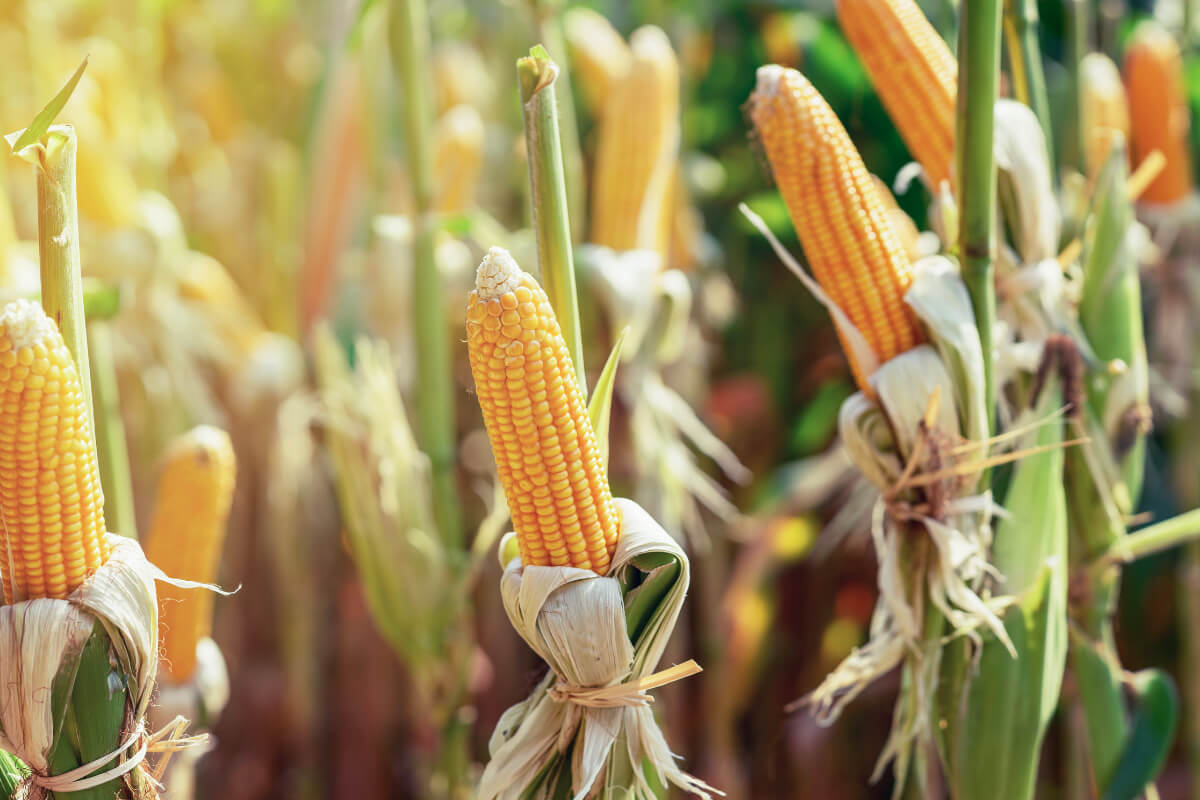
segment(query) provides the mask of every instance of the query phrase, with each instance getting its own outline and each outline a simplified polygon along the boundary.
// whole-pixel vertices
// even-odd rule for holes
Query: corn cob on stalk
[[[617,540],[619,521],[595,437],[565,341],[544,290],[501,248],[492,248],[479,266],[476,288],[469,296],[466,322],[470,361],[477,394],[513,520],[522,560],[527,565],[575,566],[606,575]]]
[[[890,189],[884,181],[872,174],[872,182],[876,189],[878,195],[884,204],[888,220],[893,230],[901,242],[903,248],[910,260],[915,262],[920,256],[920,232],[912,219],[898,204]]]
[[[449,110],[438,119],[435,130],[436,146],[434,171],[437,179],[437,196],[435,200],[435,210],[443,215],[466,211],[474,205],[474,195],[483,158],[484,124],[478,112],[472,106],[460,105]]]
[[[861,159],[837,117],[808,80],[795,70],[772,65],[759,68],[756,89],[750,100],[750,114],[771,166],[772,171],[817,281],[868,342],[880,364],[920,344],[925,338],[916,318],[903,299],[912,279],[910,261],[888,220],[888,211]],[[859,386],[871,395],[867,371],[840,327],[838,332]]]
[[[0,411],[0,511],[3,515],[4,550],[0,562],[5,604],[33,598],[66,598],[92,575],[109,557],[96,451],[78,371],[55,324],[36,303],[18,299],[0,311],[0,385],[3,395]]]
[[[653,249],[665,258],[669,242],[672,178],[679,147],[679,65],[665,32],[649,25],[634,32],[631,38],[632,60],[630,69],[614,82],[606,103],[600,132],[593,178],[591,242],[618,250]]]
[[[956,60],[946,44],[927,20],[914,0],[837,0],[837,15],[841,28],[865,66],[882,101],[914,158],[922,165],[935,187],[950,178],[954,158],[957,66]]]
[[[1086,55],[1080,62],[1080,87],[1082,106],[1081,111],[1083,132],[1085,168],[1089,177],[1094,177],[1105,163],[1117,135],[1127,142],[1130,136],[1130,108],[1120,73],[1115,63],[1104,54],[1094,52]]]
[[[1179,45],[1167,30],[1152,20],[1139,24],[1132,34],[1124,57],[1124,76],[1130,104],[1132,160],[1137,165],[1156,149],[1166,158],[1166,166],[1141,195],[1146,203],[1157,205],[1172,205],[1192,192],[1191,164],[1188,149],[1189,116],[1183,79],[1183,66]]]
[[[147,553],[148,559],[171,577],[209,583],[215,578],[234,490],[236,463],[231,441],[227,433],[215,427],[202,425],[191,430],[172,445],[166,454],[159,482]],[[173,683],[186,683],[196,669],[196,645],[211,634],[213,594],[163,584],[159,591],[161,612],[160,619],[161,665]]]
[[[579,82],[594,118],[602,117],[612,87],[630,70],[633,58],[630,48],[620,34],[604,16],[594,10],[586,8],[573,8],[564,15],[564,32],[572,59],[573,75]]]

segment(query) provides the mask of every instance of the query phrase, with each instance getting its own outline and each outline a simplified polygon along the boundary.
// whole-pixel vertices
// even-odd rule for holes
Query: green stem
[[[35,148],[37,181],[39,250],[42,304],[47,314],[55,321],[78,368],[86,406],[94,424],[94,418],[82,284],[75,174],[77,143],[74,128],[64,125],[53,125]]]
[[[430,36],[425,0],[397,0],[393,3],[392,56],[404,100],[404,119],[408,166],[414,195],[414,267],[412,288],[418,373],[417,411],[422,424],[418,427],[422,448],[431,461],[434,513],[440,534],[453,549],[459,549],[463,537],[455,469],[455,410],[450,339],[441,284],[434,253],[433,183],[433,144],[431,140],[432,105],[429,86]]]
[[[1003,25],[1013,83],[1014,96],[1033,110],[1043,131],[1053,173],[1054,142],[1049,103],[1038,36],[1039,20],[1036,0],[1004,0]]]
[[[576,111],[571,91],[572,86],[567,61],[557,65],[559,73],[555,88],[563,164],[572,241],[576,243],[583,241],[586,197],[586,184]],[[563,32],[561,9],[558,2],[544,0],[535,4],[535,11],[539,19],[538,30],[545,47],[549,52],[566,53],[567,49]]]
[[[976,0],[962,4],[958,54],[957,170],[959,185],[956,195],[960,200],[959,252],[964,279],[971,297],[977,328],[984,354],[985,395],[989,420],[989,431],[994,429],[996,395],[992,330],[995,313],[994,267],[997,176],[993,153],[994,107],[998,95],[1001,7],[999,0]]]
[[[1084,161],[1086,150],[1083,123],[1082,93],[1079,68],[1081,61],[1090,49],[1089,35],[1090,13],[1088,0],[1068,0],[1064,3],[1065,21],[1065,61],[1068,77],[1066,120],[1064,127],[1065,134],[1061,151],[1061,160],[1064,167],[1083,173],[1085,169]]]
[[[1096,569],[1123,562],[1131,562],[1153,554],[1200,538],[1200,509],[1195,509],[1158,523],[1151,525],[1114,542],[1094,565]]]
[[[559,69],[543,47],[539,45],[531,49],[529,56],[518,60],[517,67],[521,95],[540,271],[545,290],[555,311],[586,400],[587,386],[572,250],[566,186],[554,88]]]
[[[95,401],[96,435],[100,475],[105,499],[105,517],[110,529],[132,538],[138,538],[132,483],[125,428],[120,411],[119,391],[112,347],[112,335],[108,323],[96,321],[90,327],[91,360],[91,375]]]

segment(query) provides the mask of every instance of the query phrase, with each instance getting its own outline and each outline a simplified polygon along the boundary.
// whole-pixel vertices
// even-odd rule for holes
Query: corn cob
[[[632,61],[631,50],[620,34],[603,15],[590,8],[571,8],[564,16],[564,30],[572,60],[572,77],[578,80],[593,117],[598,119],[602,116],[607,99],[614,84],[630,70]]]
[[[887,209],[860,157],[835,114],[811,84],[796,70],[771,65],[759,68],[756,89],[750,100],[750,113],[814,275],[836,305],[844,311],[882,363],[922,343],[924,337],[915,316],[902,299],[911,282],[911,263],[888,220]],[[868,375],[839,328],[839,335],[860,388],[869,393]]]
[[[525,273],[505,250],[493,247],[481,262],[467,306],[467,330],[470,361],[477,394],[513,520],[524,565],[576,566],[606,575],[617,540],[619,522],[598,447],[564,337],[544,291],[533,277]]]
[[[1084,56],[1080,63],[1080,90],[1082,97],[1082,123],[1085,151],[1085,168],[1089,177],[1094,177],[1107,160],[1116,136],[1127,142],[1130,135],[1130,113],[1128,101],[1118,68],[1105,54],[1094,52]]]
[[[86,581],[109,557],[96,451],[78,371],[53,320],[34,302],[19,300],[5,306],[0,315],[0,477],[0,510],[4,548],[0,555],[0,572],[6,604],[33,598],[65,598]]]
[[[837,0],[837,15],[841,28],[865,66],[883,103],[914,159],[920,163],[935,186],[950,178],[954,158],[957,64],[947,45],[929,23],[914,0]]]
[[[228,434],[218,428],[202,425],[193,429],[172,444],[165,456],[159,483],[147,552],[148,559],[171,577],[211,584],[215,578],[234,490],[236,467],[234,452]],[[162,665],[174,683],[184,683],[190,679],[196,667],[196,644],[211,633],[213,598],[212,592],[184,589],[160,583],[160,633]]]
[[[435,174],[437,183],[437,195],[435,201],[435,210],[444,214],[459,213],[474,206],[474,194],[483,158],[484,124],[478,112],[472,106],[460,105],[449,110],[438,119],[436,126]]]
[[[1124,76],[1130,104],[1132,158],[1136,165],[1157,149],[1166,158],[1166,166],[1144,192],[1141,198],[1148,203],[1158,205],[1173,205],[1192,191],[1191,165],[1188,150],[1189,116],[1183,79],[1183,65],[1178,43],[1166,29],[1151,20],[1139,24],[1131,35],[1124,61]]]
[[[650,25],[636,30],[631,38],[632,66],[612,87],[601,124],[593,180],[591,242],[618,250],[653,249],[665,257],[669,242],[672,178],[678,155],[679,121],[679,66],[665,32]]]
[[[887,184],[872,173],[872,182],[876,189],[878,195],[884,203],[889,223],[899,239],[904,250],[910,260],[915,262],[920,256],[920,232],[911,217],[901,209]]]

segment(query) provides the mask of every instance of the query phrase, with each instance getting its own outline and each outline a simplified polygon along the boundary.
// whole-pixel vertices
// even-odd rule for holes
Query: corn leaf
[[[1178,692],[1168,675],[1160,670],[1148,669],[1134,674],[1130,683],[1135,697],[1132,726],[1112,779],[1103,795],[1104,800],[1131,800],[1141,795],[1162,769],[1172,746],[1179,720],[1179,703]]]
[[[14,141],[10,136],[8,140],[13,153],[18,153],[26,147],[38,141],[44,136],[72,95],[88,63],[86,56],[72,76],[55,97],[37,115],[28,127]]]
[[[609,449],[609,429],[611,405],[615,381],[616,372],[625,340],[630,328],[626,325],[617,339],[593,390],[588,406],[589,419],[595,432],[603,466],[607,469]]]
[[[1093,780],[1099,786],[1109,785],[1115,772],[1128,731],[1125,706],[1122,696],[1120,668],[1104,651],[1102,646],[1089,640],[1080,633],[1073,631],[1071,637],[1071,662],[1083,709],[1087,734],[1087,751],[1090,755]]]
[[[0,800],[8,800],[13,797],[18,787],[29,773],[27,766],[14,756],[0,750]]]

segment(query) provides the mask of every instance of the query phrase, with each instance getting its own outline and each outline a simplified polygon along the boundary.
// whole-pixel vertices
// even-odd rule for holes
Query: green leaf
[[[1071,631],[1071,662],[1083,709],[1088,740],[1087,749],[1091,757],[1091,772],[1096,785],[1107,786],[1116,770],[1128,729],[1125,706],[1121,689],[1121,676],[1119,666],[1109,657],[1100,644],[1090,641],[1081,632]]]
[[[85,57],[72,76],[59,92],[42,110],[14,142],[10,140],[10,145],[14,153],[18,153],[26,147],[38,141],[44,136],[72,95],[88,63],[89,58]]]
[[[1159,773],[1164,765],[1174,740],[1179,718],[1179,700],[1177,691],[1169,676],[1160,670],[1148,669],[1134,674],[1130,683],[1135,696],[1132,726],[1111,781],[1103,795],[1104,800],[1132,800],[1140,795]]]
[[[621,332],[616,341],[593,390],[588,407],[589,418],[595,433],[603,465],[607,469],[609,449],[609,433],[611,404],[615,381],[615,376],[624,342],[630,330],[628,325]]]

